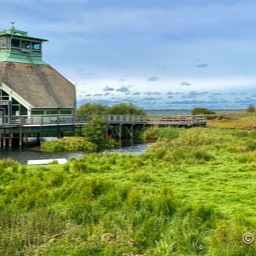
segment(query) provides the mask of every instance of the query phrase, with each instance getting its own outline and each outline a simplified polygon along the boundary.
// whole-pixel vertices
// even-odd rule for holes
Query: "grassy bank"
[[[159,139],[142,155],[93,153],[78,160],[74,159],[65,165],[23,166],[9,160],[0,161],[1,176],[0,183],[0,255],[8,255],[87,256],[144,255],[162,256],[173,255],[256,255],[255,243],[247,245],[242,240],[242,235],[246,232],[254,233],[256,229],[256,207],[254,197],[256,186],[255,172],[256,168],[256,131],[246,131],[206,128],[173,129],[149,129],[145,137],[152,140]]]

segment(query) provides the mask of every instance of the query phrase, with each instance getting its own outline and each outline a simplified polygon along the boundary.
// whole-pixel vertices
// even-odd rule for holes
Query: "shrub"
[[[246,110],[246,112],[250,113],[255,112],[255,106],[251,105],[249,105]]]
[[[96,151],[96,145],[93,143],[89,141],[84,138],[80,137],[73,137],[69,138],[63,138],[55,140],[50,141],[46,141],[42,143],[41,148],[43,151],[52,152],[74,151],[82,151],[91,152]]]
[[[87,124],[83,126],[82,130],[82,134],[85,139],[90,142],[95,144],[99,148],[103,148],[107,145],[106,132],[106,125],[103,118],[100,116],[93,116],[92,120]]]
[[[120,115],[145,115],[146,113],[144,109],[136,107],[136,106],[132,104],[120,103],[121,104],[114,105],[108,108],[106,111],[107,114]]]
[[[106,111],[108,107],[104,105],[99,104],[87,103],[82,105],[77,109],[76,114],[81,116],[88,115],[100,115],[105,114]]]
[[[211,114],[209,115],[213,114],[217,114],[213,111],[205,108],[197,107],[198,108],[193,108],[192,111],[192,115],[199,115],[201,114],[206,115]]]

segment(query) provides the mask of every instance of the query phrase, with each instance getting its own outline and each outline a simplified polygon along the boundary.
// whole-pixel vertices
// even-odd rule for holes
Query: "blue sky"
[[[122,102],[132,103],[147,109],[164,109],[191,108],[201,106],[211,108],[245,108],[251,104],[256,105],[256,2],[252,0],[133,0],[126,1],[119,0],[18,0],[1,0],[1,15],[0,30],[11,28],[10,21],[16,21],[15,28],[26,31],[32,36],[49,39],[44,45],[44,60],[57,69],[76,84],[78,103],[93,102],[113,105]]]

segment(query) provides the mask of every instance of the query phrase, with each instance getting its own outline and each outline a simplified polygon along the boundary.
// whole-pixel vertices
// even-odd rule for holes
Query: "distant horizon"
[[[191,110],[194,108],[190,109],[192,108],[180,108],[182,109],[176,108],[178,109],[144,109],[147,111],[163,111],[167,110],[165,111],[180,110]],[[211,110],[244,110],[246,109],[230,108],[211,108]]]
[[[199,107],[200,108],[206,108],[215,111],[243,111],[247,109],[249,105],[253,105],[254,104],[250,104],[243,108],[238,108],[232,107],[234,108],[215,107],[211,108],[203,106],[184,107],[168,108],[145,108],[135,103],[137,102],[125,102],[121,101],[115,104],[111,104],[111,106],[116,105],[122,103],[131,103],[137,107],[144,109],[146,111],[190,111],[195,108]],[[101,102],[96,102],[82,101],[78,102],[77,107],[78,108],[82,105],[88,103],[95,104],[99,104],[107,106],[109,106],[109,104],[104,104]]]

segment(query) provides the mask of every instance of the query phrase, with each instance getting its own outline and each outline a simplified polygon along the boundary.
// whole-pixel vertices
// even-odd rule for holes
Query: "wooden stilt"
[[[22,144],[22,136],[23,138],[22,133],[22,125],[19,130],[19,145],[21,148]]]
[[[131,125],[130,130],[128,126],[125,127],[126,133],[126,138],[131,137],[129,138],[133,138],[133,125]]]
[[[25,133],[25,144],[28,144],[28,133]]]
[[[6,129],[4,129],[3,140],[3,146],[5,149],[6,143]]]
[[[40,133],[37,133],[37,143],[40,144]]]
[[[13,135],[11,128],[9,131],[9,147],[10,149],[12,145],[12,141]]]
[[[122,139],[122,125],[120,123],[119,128],[119,139]]]

